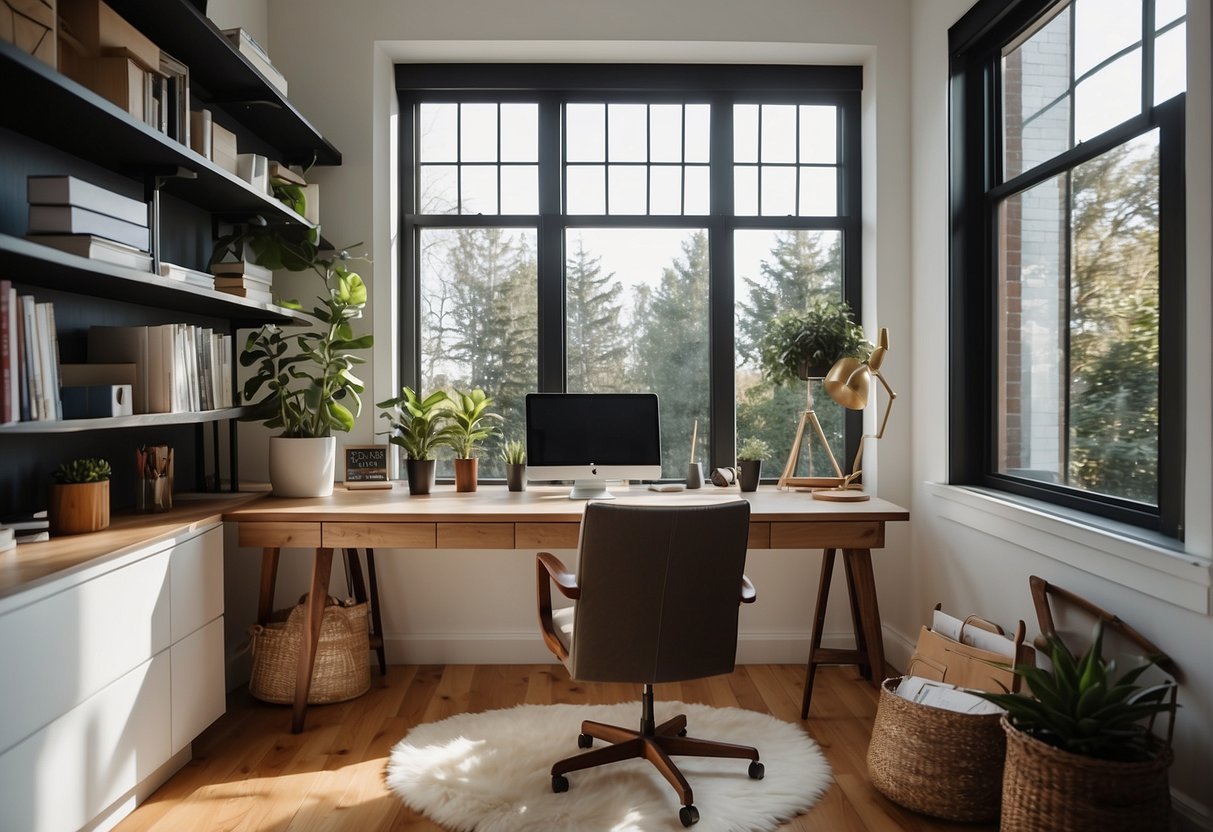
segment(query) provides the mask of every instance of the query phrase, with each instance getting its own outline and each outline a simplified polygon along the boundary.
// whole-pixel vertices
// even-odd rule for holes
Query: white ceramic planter
[[[269,441],[269,463],[270,479],[274,495],[282,497],[320,497],[332,495],[335,471],[336,437],[310,438],[296,438],[272,437]]]

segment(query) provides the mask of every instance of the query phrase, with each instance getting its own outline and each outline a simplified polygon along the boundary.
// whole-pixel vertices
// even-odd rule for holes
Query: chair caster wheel
[[[593,737],[583,733],[578,736],[577,742],[579,748],[584,749],[592,748],[593,742]]]
[[[684,827],[689,827],[697,823],[700,818],[699,813],[695,806],[688,805],[681,808],[679,812],[679,819]]]
[[[564,775],[552,775],[552,789],[554,793],[563,793],[568,791],[569,787],[569,781]]]
[[[749,766],[748,770],[748,774],[751,779],[758,780],[763,780],[765,773],[765,766],[760,762],[756,761],[752,761]]]

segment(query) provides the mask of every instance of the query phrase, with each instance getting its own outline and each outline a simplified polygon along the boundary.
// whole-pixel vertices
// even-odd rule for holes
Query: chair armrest
[[[553,582],[565,597],[575,600],[581,597],[575,574],[569,572],[559,558],[549,553],[539,552],[536,557],[538,613],[542,636],[546,646],[563,662],[568,659],[568,652],[557,636],[553,616],[551,589]]]
[[[741,599],[741,603],[754,603],[756,600],[756,588],[747,576],[742,574]]]
[[[541,569],[540,578],[542,578],[545,570],[549,580],[556,585],[561,594],[570,599],[575,600],[579,599],[580,590],[574,573],[569,572],[561,560],[552,554],[540,551],[537,555],[537,566]]]

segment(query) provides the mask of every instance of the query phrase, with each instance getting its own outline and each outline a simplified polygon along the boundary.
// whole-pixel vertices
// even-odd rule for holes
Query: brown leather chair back
[[[648,683],[683,680],[731,672],[735,664],[739,603],[748,536],[750,504],[741,500],[710,505],[654,506],[589,503],[582,523],[578,580],[582,595],[576,605],[569,669],[573,680]]]

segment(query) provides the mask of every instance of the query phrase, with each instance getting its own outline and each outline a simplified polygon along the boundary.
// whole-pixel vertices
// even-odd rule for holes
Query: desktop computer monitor
[[[533,393],[526,396],[527,479],[532,481],[573,480],[575,485],[569,495],[570,499],[611,499],[605,481],[613,479],[659,479],[661,475],[660,424],[657,395],[650,393]]]

